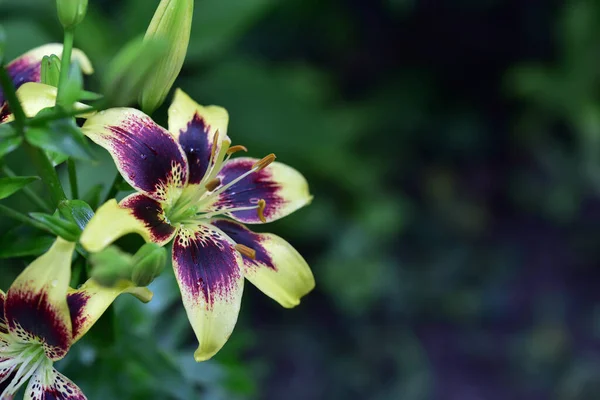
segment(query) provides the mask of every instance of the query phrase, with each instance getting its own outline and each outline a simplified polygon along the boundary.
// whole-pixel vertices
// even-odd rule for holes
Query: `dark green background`
[[[116,303],[114,331],[106,317],[60,366],[93,399],[278,399],[591,400],[600,398],[599,224],[600,220],[600,5],[597,1],[449,0],[197,0],[189,54],[177,84],[202,104],[220,104],[231,112],[229,136],[258,157],[271,152],[306,175],[315,198],[313,205],[264,228],[288,239],[310,261],[318,286],[295,310],[284,310],[248,284],[238,325],[226,347],[210,362],[195,364],[192,356],[195,344],[170,271],[154,283],[156,298],[146,307],[126,297]],[[77,32],[76,44],[90,56],[97,70],[87,87],[96,89],[110,59],[127,40],[144,32],[158,0],[91,1],[89,16]],[[9,59],[45,42],[62,40],[52,0],[6,0],[0,4],[0,21],[7,30]],[[84,189],[98,183],[110,184],[115,170],[106,154],[99,150],[99,164],[80,164],[79,175]],[[27,259],[12,259],[3,263],[2,284],[4,290]],[[10,156],[7,163],[25,173],[29,168],[21,152]],[[33,211],[19,194],[8,203]],[[167,104],[155,114],[164,124]]]

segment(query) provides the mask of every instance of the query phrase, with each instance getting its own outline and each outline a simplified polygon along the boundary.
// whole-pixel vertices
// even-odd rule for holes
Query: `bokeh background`
[[[306,257],[314,271],[318,287],[294,310],[285,310],[248,284],[238,325],[226,347],[210,362],[195,364],[192,355],[196,342],[185,317],[171,271],[152,284],[157,297],[147,306],[123,297],[59,367],[84,389],[90,399],[208,399],[538,400],[594,400],[600,398],[600,229],[600,3],[596,1],[448,0],[196,0],[192,37],[186,63],[176,84],[201,103],[223,105],[231,112],[230,136],[257,157],[271,152],[306,175],[315,198],[313,205],[264,228],[286,238]],[[90,13],[76,35],[76,45],[89,54],[100,77],[111,58],[127,40],[145,32],[158,0],[90,0]],[[52,0],[6,0],[0,3],[0,21],[7,31],[9,59],[43,43],[62,40]],[[1,220],[2,289],[31,258],[14,256],[34,253],[8,221]],[[83,191],[111,183],[116,169],[100,149],[98,164],[78,164]],[[25,156],[17,151],[6,162],[20,172],[29,171]],[[34,207],[17,194],[10,203],[28,212]],[[100,90],[98,77],[89,78],[89,89]],[[166,105],[155,114],[164,123]]]

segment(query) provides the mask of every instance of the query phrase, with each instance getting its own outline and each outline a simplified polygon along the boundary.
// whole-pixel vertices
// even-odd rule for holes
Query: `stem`
[[[119,191],[118,186],[123,180],[123,179],[119,172],[117,172],[117,174],[107,195],[104,201],[105,202],[115,197]]]
[[[34,220],[33,220],[26,215],[20,212],[1,204],[0,205],[0,213],[1,213],[11,218],[23,223],[31,226],[45,231],[49,231],[48,228]]]
[[[63,52],[61,58],[61,68],[60,72],[58,88],[57,97],[57,104],[64,106],[68,105],[62,104],[64,95],[64,87],[68,79],[69,72],[74,39],[74,30],[71,28],[67,28],[64,33]]]
[[[28,187],[24,187],[22,190],[25,195],[37,206],[43,210],[48,211],[52,208],[49,204],[36,194],[33,190]],[[5,166],[1,170],[9,177],[15,177],[17,176],[9,167]]]
[[[59,202],[67,199],[58,175],[52,164],[44,152],[40,149],[25,143],[24,146],[31,159],[39,175],[50,190],[51,197],[54,208],[58,207]]]
[[[71,191],[71,197],[74,199],[78,199],[79,197],[77,174],[75,163],[72,158],[69,158],[67,162],[69,178],[69,180]]]
[[[13,114],[15,119],[15,126],[18,132],[22,135],[24,134],[24,128],[26,121],[26,117],[19,100],[16,94],[16,90],[12,78],[8,74],[4,66],[0,66],[0,85],[2,88],[5,97],[8,102],[9,107]]]

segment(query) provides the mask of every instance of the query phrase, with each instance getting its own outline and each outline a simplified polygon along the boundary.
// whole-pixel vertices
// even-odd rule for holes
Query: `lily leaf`
[[[12,177],[0,178],[0,199],[6,198],[17,192],[32,182],[39,179],[38,177],[34,176],[26,176],[22,177]]]
[[[26,235],[21,233],[20,234],[14,231],[10,231],[0,237],[0,259],[30,256],[37,256],[42,254],[48,250],[56,239],[48,235],[36,235],[30,233]]]
[[[2,158],[6,155],[18,148],[22,143],[23,139],[19,136],[16,136],[7,138],[1,140],[0,145],[0,158]]]
[[[62,216],[75,223],[83,232],[83,230],[89,221],[94,215],[94,211],[92,209],[85,201],[81,200],[66,200],[61,202],[58,206],[58,208]]]
[[[47,227],[54,234],[68,241],[75,242],[77,241],[81,233],[80,229],[75,222],[64,220],[59,217],[43,213],[29,213],[31,217]]]
[[[62,119],[51,122],[45,127],[33,127],[27,130],[25,136],[27,141],[32,145],[43,149],[49,151],[65,154],[80,159],[93,160],[94,158],[91,148],[78,127],[72,119]]]

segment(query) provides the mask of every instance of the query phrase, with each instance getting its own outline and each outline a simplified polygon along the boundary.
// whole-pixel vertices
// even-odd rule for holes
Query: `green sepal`
[[[4,199],[12,195],[22,189],[29,184],[36,180],[39,180],[39,177],[35,176],[21,176],[17,177],[10,177],[0,178],[0,199]]]
[[[31,217],[45,226],[54,234],[70,242],[77,242],[78,239],[81,233],[80,229],[75,222],[62,219],[60,217],[42,213],[28,213]]]

